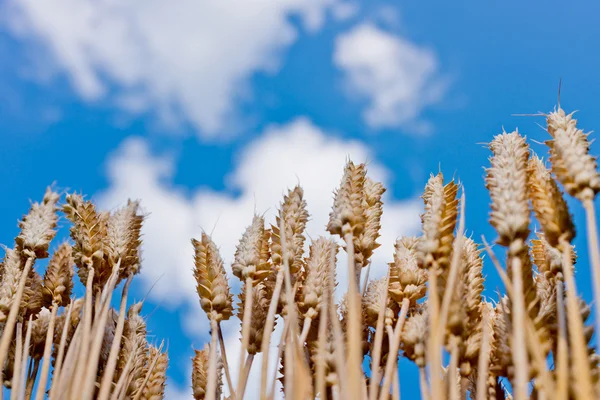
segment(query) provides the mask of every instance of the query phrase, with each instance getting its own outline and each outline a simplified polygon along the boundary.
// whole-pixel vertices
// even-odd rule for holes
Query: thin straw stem
[[[587,240],[589,255],[592,266],[594,297],[597,306],[594,307],[596,315],[595,321],[596,343],[596,349],[600,349],[600,307],[597,305],[600,304],[600,244],[598,240],[598,231],[597,222],[593,198],[589,198],[583,201],[583,205],[586,213]]]
[[[449,367],[448,378],[449,396],[450,400],[460,400],[460,390],[458,376],[458,367],[459,349],[457,340],[453,340],[451,351],[450,363]]]
[[[516,256],[511,256],[510,260],[512,268],[513,302],[513,307],[511,308],[512,316],[513,359],[515,367],[514,392],[516,400],[524,400],[528,398],[527,388],[529,380],[529,370],[525,332],[525,302],[523,290],[522,271],[522,266],[521,259]]]
[[[327,305],[329,301],[328,291],[325,291],[323,301],[320,305],[320,314],[319,319],[317,351],[318,356],[316,360],[316,390],[315,397],[318,393],[320,400],[325,400],[327,396],[326,390],[325,373],[325,361],[323,355],[325,349],[327,337],[327,332],[328,318]]]
[[[250,325],[253,304],[252,285],[252,278],[247,276],[245,284],[245,294],[244,311],[242,323],[242,344],[240,354],[240,361],[238,379],[237,388],[236,392],[241,400],[243,397],[243,392],[241,392],[243,381],[243,376],[244,362],[247,348],[249,343]]]
[[[98,399],[101,400],[108,400],[109,397],[115,371],[116,364],[118,359],[122,336],[124,327],[127,303],[128,291],[133,276],[129,275],[124,285],[122,292],[118,318],[113,341],[110,350],[103,376],[101,381]]]
[[[12,387],[10,399],[13,400],[17,397],[20,378],[21,364],[23,362],[22,357],[23,340],[22,333],[22,322],[17,323],[16,332],[15,357],[13,366],[14,370],[11,385]]]
[[[564,293],[563,282],[559,279],[556,285],[556,290],[558,326],[558,337],[556,361],[556,379],[557,383],[556,388],[556,400],[565,400],[568,398],[569,376],[568,352],[567,326],[564,305]]]
[[[207,382],[207,400],[215,400],[216,396],[217,380],[217,332],[218,329],[215,317],[212,313],[210,316],[211,334],[211,342],[209,358],[209,364]],[[243,395],[243,390],[238,392]],[[240,375],[242,372],[240,370]]]
[[[406,317],[410,303],[409,298],[403,298],[402,304],[399,316],[394,331],[394,337],[391,338],[390,349],[386,365],[385,373],[379,399],[383,400],[388,397],[393,374],[397,367],[397,357],[401,336],[402,330]]]
[[[262,359],[261,374],[261,400],[265,400],[267,395],[267,381],[270,346],[270,339],[274,326],[275,320],[275,316],[282,288],[284,277],[283,270],[277,272],[275,285],[269,307],[265,325],[264,336],[261,346],[261,351],[263,355]]]
[[[569,335],[573,360],[575,387],[576,392],[581,399],[594,398],[594,392],[591,380],[590,368],[587,355],[587,351],[583,329],[583,323],[578,303],[576,283],[573,275],[571,253],[571,244],[561,239],[563,263],[563,272],[567,286],[567,296],[566,300]]]
[[[305,317],[303,325],[303,327],[299,340],[300,345],[303,345],[306,340],[307,336],[308,336],[311,325],[312,319],[309,317]]]
[[[373,356],[371,366],[372,373],[369,390],[369,400],[375,400],[377,397],[378,390],[380,383],[380,369],[381,349],[384,333],[384,319],[387,301],[388,290],[384,290],[381,296],[380,300],[378,317],[376,325],[375,336],[373,346]],[[389,271],[388,271],[385,288],[387,288],[389,284]]]
[[[57,303],[53,302],[51,309],[51,315],[46,335],[44,348],[42,368],[40,378],[37,389],[35,399],[38,400],[42,400],[46,391],[46,385],[48,377],[50,364],[50,359],[53,340],[54,332],[54,328],[57,312],[59,307]]]
[[[13,389],[13,391],[17,393],[17,400],[24,400],[25,396],[26,387],[27,369],[27,361],[29,357],[29,353],[31,337],[32,321],[32,316],[30,316],[28,322],[26,333],[26,336],[23,348],[23,352],[21,358],[21,370],[19,375],[18,390]]]
[[[491,336],[489,320],[490,318],[490,314],[489,310],[486,306],[483,311],[482,320],[483,327],[482,334],[481,347],[479,353],[478,362],[476,390],[476,400],[487,400],[487,384],[489,369],[491,346],[490,340]]]
[[[232,399],[235,399],[235,391],[233,387],[226,351],[220,321],[217,324],[217,328],[218,336],[221,352],[221,356],[223,363],[223,367],[225,371],[226,380],[229,388]]]
[[[243,399],[243,394],[245,390],[252,365],[255,355],[253,354],[248,354],[243,371],[241,371],[243,378],[242,386],[240,391],[239,392]]]
[[[67,309],[66,316],[63,326],[61,337],[57,354],[53,373],[53,377],[50,390],[50,398],[54,398],[54,393],[55,393],[58,382],[60,382],[60,376],[62,368],[62,364],[64,359],[64,355],[69,328],[71,324],[71,317],[74,304],[75,302],[71,301]]]
[[[356,272],[355,268],[353,235],[351,230],[344,237],[346,244],[346,249],[348,256],[348,276],[349,280],[348,287],[348,342],[348,372],[349,384],[342,387],[348,392],[343,396],[347,398],[353,394],[355,397],[361,390],[360,386],[362,378],[361,330],[361,313],[359,295],[359,283],[356,279]]]
[[[4,367],[10,344],[12,339],[15,326],[27,278],[35,260],[35,257],[30,255],[27,259],[19,281],[19,285],[9,312],[0,340],[0,382],[3,382],[3,375]],[[0,400],[3,398],[3,390],[0,390]]]
[[[428,384],[427,380],[425,367],[419,367],[419,375],[420,391],[422,400],[429,400],[430,396],[428,388]]]

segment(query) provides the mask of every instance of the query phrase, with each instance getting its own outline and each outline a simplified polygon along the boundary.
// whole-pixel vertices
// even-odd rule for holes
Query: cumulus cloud
[[[143,229],[144,238],[142,271],[138,280],[147,288],[155,284],[150,296],[166,307],[185,306],[181,324],[190,337],[201,337],[208,332],[208,322],[200,309],[192,275],[193,257],[190,238],[199,236],[202,230],[212,231],[213,238],[219,246],[228,269],[238,240],[247,224],[251,221],[254,212],[264,214],[267,222],[274,222],[276,209],[286,190],[299,183],[303,186],[311,218],[307,226],[308,236],[314,238],[324,234],[333,197],[333,191],[339,184],[345,163],[348,157],[357,162],[369,162],[369,174],[375,179],[387,182],[390,172],[375,160],[369,148],[363,142],[339,140],[331,137],[306,119],[301,118],[284,125],[271,126],[242,151],[233,170],[226,179],[228,187],[225,192],[202,188],[191,192],[172,183],[176,160],[171,156],[153,154],[144,140],[137,138],[129,138],[108,161],[109,187],[95,197],[102,207],[112,209],[125,203],[128,198],[141,198],[143,206],[149,215]],[[381,243],[373,258],[371,277],[382,277],[393,254],[393,242],[399,235],[414,234],[418,230],[421,202],[416,199],[395,200],[389,192],[385,199]],[[239,356],[239,319],[233,318],[223,323],[229,358],[235,377]],[[338,261],[339,296],[347,285],[346,258],[342,253]],[[259,356],[252,370],[248,393],[258,393]],[[186,390],[171,386],[169,394],[176,398],[187,396]],[[275,362],[278,330],[272,342],[271,368],[275,368]]]
[[[306,119],[301,118],[284,125],[272,126],[242,151],[234,169],[226,179],[228,191],[219,191],[203,188],[190,192],[174,185],[171,180],[176,160],[170,156],[152,154],[146,142],[138,138],[129,138],[108,161],[109,188],[95,196],[103,207],[114,208],[125,203],[128,198],[140,198],[149,215],[144,226],[143,266],[140,278],[148,287],[157,283],[150,295],[170,306],[197,302],[191,271],[192,265],[192,248],[190,238],[199,236],[203,229],[210,232],[218,245],[227,264],[231,263],[237,242],[246,226],[250,223],[254,212],[264,214],[267,222],[274,222],[276,209],[286,190],[299,183],[303,186],[311,217],[306,229],[312,238],[324,234],[333,197],[333,191],[339,184],[344,165],[348,157],[357,162],[369,161],[369,174],[375,179],[386,182],[389,172],[374,160],[370,150],[362,142],[341,140],[330,137]],[[375,270],[385,270],[385,264],[392,256],[392,244],[396,237],[415,232],[419,226],[420,201],[413,199],[397,201],[388,193],[385,200],[381,242],[383,246],[377,250],[373,260]]]
[[[344,73],[344,80],[350,92],[368,101],[363,116],[367,123],[374,128],[402,126],[424,129],[427,125],[418,119],[425,108],[440,101],[447,87],[447,81],[440,77],[437,57],[432,50],[422,47],[404,38],[385,31],[370,23],[364,23],[337,37],[333,56],[334,62]]]
[[[43,57],[36,65],[65,72],[78,93],[88,101],[108,97],[115,100],[115,104],[135,113],[150,109],[158,111],[165,121],[178,122],[183,119],[199,129],[204,136],[215,136],[235,112],[235,103],[248,94],[248,78],[257,71],[274,71],[277,67],[281,52],[296,40],[299,32],[290,17],[298,17],[307,31],[316,31],[321,27],[329,12],[336,18],[348,18],[353,10],[341,0],[259,0],[255,1],[233,0],[208,1],[180,0],[167,2],[154,0],[59,0],[55,1],[9,0],[0,6],[4,18],[0,19],[18,37],[32,40],[38,45],[32,53]]]

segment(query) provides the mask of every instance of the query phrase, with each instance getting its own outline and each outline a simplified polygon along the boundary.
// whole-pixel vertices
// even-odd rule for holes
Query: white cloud
[[[108,168],[109,188],[95,196],[101,207],[111,209],[125,203],[128,198],[141,198],[144,209],[150,213],[144,226],[143,261],[142,271],[138,279],[147,288],[156,283],[150,295],[156,302],[168,307],[186,306],[181,323],[185,331],[192,337],[206,337],[209,325],[199,306],[192,273],[193,261],[190,238],[199,236],[202,229],[213,232],[213,238],[220,248],[228,269],[238,240],[255,211],[264,214],[267,222],[273,222],[277,207],[286,189],[299,183],[303,186],[311,218],[307,226],[308,235],[313,238],[324,234],[334,190],[339,184],[345,162],[348,157],[357,162],[369,161],[369,175],[386,183],[389,172],[374,160],[368,148],[362,142],[333,139],[306,119],[300,118],[286,125],[270,127],[257,139],[243,150],[232,173],[226,178],[228,188],[239,195],[205,189],[190,192],[172,184],[171,179],[175,165],[174,157],[153,155],[142,139],[132,138],[123,143],[120,149],[109,159]],[[393,253],[393,242],[399,235],[414,234],[418,230],[421,202],[415,198],[403,201],[392,200],[388,194],[384,207],[381,246],[374,254],[371,277],[383,276]],[[239,356],[239,320],[233,318],[223,324],[230,363],[235,366]],[[338,273],[340,293],[347,284],[346,256],[340,255]],[[173,386],[169,392],[174,396],[184,397],[188,393]],[[254,393],[258,390],[256,379],[250,378],[249,392]],[[258,367],[253,367],[251,377],[256,377]],[[260,357],[254,363],[260,367]],[[276,348],[277,339],[271,343]],[[274,358],[270,365],[274,369]]]
[[[235,106],[248,92],[248,78],[257,71],[274,71],[277,67],[281,52],[296,40],[299,31],[289,18],[297,15],[309,32],[321,28],[329,11],[337,18],[348,17],[351,11],[341,0],[218,0],[177,0],[168,2],[157,0],[61,0],[49,1],[27,0],[10,0],[0,7],[4,18],[0,19],[18,37],[34,40],[39,46],[31,53],[44,60],[35,64],[65,72],[80,95],[90,101],[108,97],[114,99],[117,105],[133,113],[153,108],[169,122],[189,121],[206,136],[217,135],[236,110]]]
[[[299,183],[303,186],[311,217],[306,229],[311,238],[324,234],[333,197],[333,190],[338,186],[347,156],[358,162],[369,161],[369,175],[385,183],[388,171],[372,159],[370,151],[363,143],[355,141],[343,141],[329,137],[306,119],[300,118],[286,125],[270,127],[241,153],[234,171],[226,178],[229,188],[239,195],[202,188],[190,193],[170,182],[176,162],[172,157],[152,155],[144,141],[138,138],[128,139],[110,159],[108,165],[109,187],[96,197],[102,207],[113,208],[122,204],[129,198],[141,198],[144,209],[150,213],[144,225],[143,266],[140,279],[148,287],[156,283],[151,295],[169,306],[176,306],[182,303],[197,303],[192,275],[192,249],[190,238],[199,236],[202,230],[213,231],[212,236],[219,247],[229,268],[239,238],[255,212],[264,213],[267,222],[273,222],[277,206],[286,190]],[[419,226],[420,200],[394,201],[388,195],[384,205],[381,248],[377,250],[373,259],[375,274],[383,270],[392,256],[392,244],[396,237],[415,232]],[[345,274],[340,272],[340,280],[345,281]]]
[[[369,23],[364,23],[337,37],[333,56],[334,62],[345,74],[345,81],[350,91],[365,99],[368,103],[363,115],[368,124],[376,128],[403,126],[423,129],[426,125],[419,118],[424,108],[441,100],[447,87],[447,82],[439,76],[439,65],[435,53],[406,39],[387,32]]]

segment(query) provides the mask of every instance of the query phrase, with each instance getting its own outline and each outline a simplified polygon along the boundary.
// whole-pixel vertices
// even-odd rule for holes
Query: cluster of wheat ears
[[[286,194],[273,224],[267,226],[263,217],[256,214],[239,242],[231,268],[242,288],[236,308],[219,248],[206,233],[191,242],[195,251],[193,271],[201,306],[210,321],[211,341],[191,359],[193,398],[216,400],[227,390],[229,399],[242,399],[255,354],[263,353],[259,384],[261,400],[275,398],[280,381],[286,399],[399,399],[398,356],[414,361],[420,372],[419,389],[423,399],[526,399],[600,399],[600,359],[591,340],[600,327],[600,308],[596,307],[595,324],[584,325],[592,310],[578,295],[574,275],[575,254],[572,244],[576,229],[559,185],[582,203],[586,213],[587,236],[595,299],[600,301],[600,262],[594,200],[600,186],[595,156],[590,156],[588,135],[578,128],[576,119],[559,108],[546,116],[550,167],[530,150],[524,137],[517,131],[497,135],[488,146],[492,152],[485,182],[492,200],[490,222],[498,234],[497,244],[506,248],[506,262],[502,263],[483,239],[483,247],[465,235],[465,195],[458,183],[444,181],[442,174],[432,175],[425,187],[421,237],[399,237],[385,278],[369,281],[370,258],[378,246],[384,187],[367,176],[366,166],[347,161],[326,229],[331,236],[312,238],[307,255],[305,227],[309,216],[300,185]],[[140,302],[127,307],[127,294],[131,281],[140,269],[140,233],[144,217],[135,201],[112,213],[97,211],[93,203],[76,194],[67,195],[65,204],[59,207],[60,194],[48,189],[41,203],[34,203],[20,224],[21,231],[0,266],[0,376],[12,399],[36,398],[69,399],[163,399],[168,357],[162,346],[149,344]],[[43,277],[33,268],[37,260],[49,257],[49,245],[56,233],[59,208],[71,223],[71,244],[63,242],[49,259]],[[506,295],[492,301],[484,299],[483,255],[485,251],[506,286]],[[235,314],[241,321],[241,354],[228,355],[220,325]],[[342,300],[336,304],[336,261],[340,246],[347,255],[348,288]],[[72,299],[75,269],[85,290],[83,298]],[[273,347],[271,338],[276,322],[283,325],[279,345]],[[111,306],[119,282],[124,281],[118,311]],[[239,376],[232,376],[228,359],[239,361]],[[535,238],[530,239],[531,209],[537,220]],[[269,368],[270,352],[276,352],[276,369]]]

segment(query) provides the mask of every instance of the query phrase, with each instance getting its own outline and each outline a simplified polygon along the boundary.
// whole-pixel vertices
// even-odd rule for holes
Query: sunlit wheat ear
[[[350,231],[354,236],[358,236],[365,228],[366,217],[363,202],[364,189],[366,176],[366,170],[364,164],[355,165],[352,161],[348,161],[345,167],[340,187],[337,190],[334,195],[334,203],[327,226],[327,230],[332,234],[343,237]]]
[[[284,220],[286,247],[286,255],[291,275],[298,273],[302,265],[302,258],[305,239],[304,232],[309,215],[306,209],[306,203],[303,190],[300,186],[297,186],[288,192],[280,206],[278,214],[276,218],[276,224],[272,225],[271,246],[272,260],[274,265],[279,268],[283,266],[281,237],[280,230],[281,220]]]
[[[381,306],[381,298],[388,289],[387,280],[385,277],[370,281],[363,297],[362,302],[365,324],[375,329]],[[385,325],[392,326],[400,310],[399,304],[395,301],[388,298],[388,302],[384,306],[384,311]]]
[[[482,301],[482,296],[484,279],[482,274],[483,262],[481,255],[481,251],[473,240],[469,238],[464,238],[461,259],[464,269],[462,276],[462,285],[463,291],[462,298],[460,303],[464,309],[466,316],[464,324],[465,328],[463,335],[464,343],[464,352],[461,356],[460,365],[461,374],[468,377],[471,373],[471,369],[477,365],[483,332],[483,320],[482,316],[484,305]]]
[[[3,324],[7,318],[17,292],[22,271],[21,256],[17,250],[6,248],[4,248],[5,254],[2,264],[2,273],[0,283],[0,324]]]
[[[597,170],[597,159],[589,154],[590,144],[588,137],[582,130],[577,128],[577,120],[573,118],[573,113],[567,115],[561,107],[547,115],[547,129],[552,138],[546,142],[550,149],[550,160],[552,164],[552,170],[563,185],[569,194],[583,201],[586,198],[593,198],[600,190],[600,175]]]
[[[39,273],[33,269],[31,269],[28,275],[22,298],[19,316],[25,321],[31,316],[35,317],[39,312],[43,305],[43,297],[42,293],[43,285],[43,280]]]
[[[153,346],[150,346],[148,356],[148,368],[152,367],[149,371],[145,371],[149,376],[148,380],[141,393],[140,399],[145,400],[159,400],[164,398],[164,394],[166,383],[166,373],[168,362],[168,356],[166,352],[162,352],[157,348]],[[152,366],[152,361],[155,364]]]
[[[312,324],[318,317],[326,297],[326,292],[330,291],[330,275],[328,269],[332,258],[336,258],[338,247],[334,241],[320,236],[318,239],[313,241],[310,246],[309,255],[304,264],[305,272],[304,280],[298,292],[298,307],[301,314],[304,318],[304,325],[302,330],[301,339],[306,339]],[[328,293],[329,298],[334,294]]]
[[[263,283],[259,283],[252,290],[253,299],[252,304],[252,318],[250,322],[249,339],[247,350],[249,354],[255,354],[261,351],[261,347],[269,304],[269,300],[266,289]],[[239,296],[240,302],[238,306],[238,319],[243,320],[245,304],[245,288],[243,288]]]
[[[421,266],[428,269],[434,267],[439,278],[438,293],[442,291],[446,283],[454,234],[458,213],[458,201],[457,197],[458,185],[452,181],[445,185],[443,176],[441,172],[431,176],[426,185],[423,196],[425,212],[421,215],[423,234],[417,245],[418,259]]]
[[[251,278],[255,284],[265,279],[271,272],[271,268],[268,260],[264,260],[262,256],[264,252],[263,246],[265,238],[264,218],[260,216],[255,215],[250,226],[247,227],[236,248],[234,260],[232,267],[233,274],[245,283],[246,278]]]
[[[362,200],[365,219],[364,228],[360,235],[356,236],[354,241],[355,259],[356,264],[364,267],[367,265],[373,253],[380,245],[376,240],[380,237],[381,219],[383,208],[382,196],[386,190],[380,182],[373,181],[370,177],[365,177],[363,190],[364,194]]]
[[[195,400],[203,400],[207,398],[208,374],[209,357],[210,351],[210,347],[207,343],[202,350],[196,350],[195,355],[192,360],[192,385],[193,395]],[[218,369],[217,376],[216,394],[215,398],[221,399],[222,380],[222,364],[219,359],[217,365]]]
[[[542,160],[535,155],[529,160],[528,171],[528,190],[532,205],[537,219],[540,224],[546,239],[554,247],[558,247],[560,238],[569,241],[575,236],[575,229],[566,203],[559,188]]]
[[[490,222],[499,235],[497,242],[502,245],[508,247],[512,245],[511,252],[515,254],[522,250],[529,233],[530,212],[528,202],[527,179],[527,166],[529,155],[529,148],[524,138],[516,131],[510,133],[505,132],[496,136],[489,146],[494,155],[490,159],[491,166],[487,169],[486,186],[489,191],[492,200],[490,218]]]
[[[511,317],[509,306],[509,301],[507,296],[503,296],[494,308],[490,316],[490,322],[492,326],[492,331],[493,339],[491,349],[492,347],[490,366],[490,372],[497,376],[510,376],[514,373],[511,355],[512,351],[510,345],[510,333],[511,329],[510,325]]]
[[[224,266],[223,261],[215,244],[207,234],[203,233],[200,241],[192,238],[192,244],[195,251],[194,263],[195,263],[194,275],[196,279],[197,285],[196,289],[200,298],[200,303],[209,318],[215,318],[217,322],[229,319],[233,313],[233,306],[232,308],[233,297],[230,291]]]
[[[420,368],[424,368],[426,363],[426,341],[429,334],[429,319],[427,305],[424,303],[414,309],[408,317],[403,327],[401,346],[404,356],[415,362],[416,365]]]
[[[142,375],[142,371],[145,364],[147,355],[146,350],[147,346],[146,335],[146,323],[139,313],[142,307],[142,303],[136,303],[130,307],[128,311],[122,338],[122,346],[117,365],[117,373],[114,378],[118,381],[124,378],[126,394],[130,396],[136,392],[140,379],[143,379]],[[130,356],[133,360],[130,368],[126,368]]]
[[[44,276],[42,293],[43,295],[44,306],[48,307],[54,304],[65,307],[69,304],[72,288],[73,290],[74,261],[72,253],[72,247],[67,243],[63,243],[55,252],[51,258],[46,269]]]
[[[46,333],[49,325],[51,314],[49,310],[45,308],[43,308],[38,315],[36,319],[32,321],[31,334],[31,346],[30,355],[33,359],[38,361],[42,358],[44,351],[44,346],[46,337]]]
[[[58,217],[56,212],[57,208],[56,204],[61,196],[53,191],[48,187],[41,203],[33,203],[29,212],[19,223],[21,230],[20,234],[16,237],[16,242],[19,248],[33,252],[37,258],[44,258],[48,257],[48,250],[50,242],[55,237]]]
[[[427,270],[419,266],[417,250],[419,239],[415,237],[404,237],[397,240],[395,244],[394,261],[389,264],[389,296],[400,305],[404,299],[408,299],[411,305],[415,305],[416,301],[426,296]]]
[[[129,200],[126,206],[119,209],[110,215],[107,224],[107,232],[105,252],[108,263],[111,268],[120,260],[119,273],[120,279],[124,279],[131,274],[139,273],[140,264],[141,229],[144,217],[140,212],[140,206],[138,201],[133,201]]]
[[[108,279],[107,268],[104,267],[104,259],[105,251],[108,215],[104,213],[98,213],[93,203],[89,201],[85,201],[81,195],[73,194],[66,197],[67,202],[63,207],[63,211],[67,217],[73,224],[71,231],[71,237],[75,243],[73,250],[74,259],[78,269],[77,273],[83,285],[86,285],[88,275],[90,267],[93,267],[95,271],[94,283],[96,288],[101,288],[100,284],[105,283],[95,277],[98,276]]]

